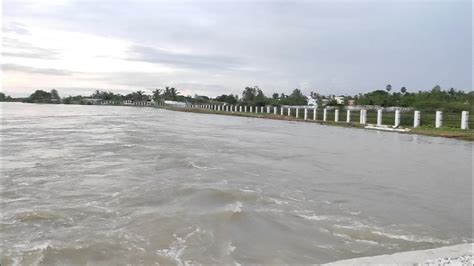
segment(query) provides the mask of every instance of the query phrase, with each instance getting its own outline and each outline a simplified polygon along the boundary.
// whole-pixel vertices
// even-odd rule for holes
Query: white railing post
[[[366,115],[367,113],[365,109],[361,109],[360,112],[360,124],[366,124]]]
[[[413,127],[416,128],[420,126],[420,111],[414,111],[414,118]]]
[[[304,108],[304,120],[307,120],[308,111],[307,108]]]
[[[395,117],[394,126],[396,127],[400,126],[400,121],[401,111],[399,110],[395,110]]]
[[[270,106],[267,106],[267,113],[270,113]]]
[[[246,114],[247,110],[247,105],[245,105],[244,107],[244,111]]]
[[[242,112],[242,106],[239,106],[239,112]]]
[[[461,116],[461,129],[466,130],[467,130],[469,126],[468,125],[469,112],[467,111],[462,111]]]
[[[317,119],[317,108],[313,108],[313,120],[316,121]]]
[[[327,108],[324,108],[323,111],[323,121],[326,121],[327,119]]]
[[[284,114],[284,107],[283,106],[279,107],[281,108],[280,111],[280,115],[283,116]]]
[[[253,106],[250,106],[249,108],[249,112],[252,113],[253,111]]]
[[[264,106],[261,106],[261,113],[264,113]]]
[[[382,124],[382,109],[378,109],[377,112],[377,126],[381,126]]]
[[[296,118],[299,118],[299,109],[297,106],[296,111]]]
[[[435,122],[435,126],[436,128],[440,128],[442,125],[442,111],[436,111]]]
[[[335,114],[334,121],[337,122],[339,121],[339,110],[337,109],[335,109]]]
[[[291,116],[291,107],[288,107],[288,116]]]
[[[277,106],[272,107],[274,108],[274,115],[278,114],[277,113]]]
[[[258,113],[258,106],[255,106],[255,113]]]
[[[351,121],[351,110],[347,110],[346,113],[346,123],[350,123]]]

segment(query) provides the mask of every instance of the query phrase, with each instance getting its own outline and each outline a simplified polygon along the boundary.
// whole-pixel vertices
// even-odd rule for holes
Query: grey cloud
[[[17,57],[31,58],[44,59],[57,59],[59,55],[59,51],[52,49],[45,48],[39,47],[27,42],[21,41],[15,38],[3,37],[3,49],[2,56]]]
[[[176,80],[190,81],[206,84],[219,84],[225,87],[241,88],[249,84],[279,88],[290,88],[306,85],[323,93],[354,93],[383,87],[389,82],[395,87],[405,86],[411,89],[429,89],[435,84],[463,89],[472,88],[472,20],[472,4],[470,0],[441,1],[427,1],[423,0],[403,1],[343,0],[323,1],[173,1],[123,0],[83,1],[71,0],[63,4],[37,10],[25,2],[14,0],[4,0],[4,16],[11,19],[32,18],[57,29],[82,32],[126,40],[138,45],[130,49],[130,59],[163,64],[186,70],[201,71],[201,75],[180,71],[180,76],[160,76],[164,83]],[[194,50],[197,54],[176,54],[149,47],[180,48]],[[223,75],[218,79],[212,80],[202,73],[211,70]],[[245,68],[261,70],[258,74],[240,71]],[[219,69],[228,70],[223,73]]]
[[[4,33],[14,33],[22,35],[29,35],[30,33],[26,28],[24,24],[16,22],[11,22],[6,25],[3,26],[2,29]]]
[[[167,65],[180,68],[203,69],[212,69],[227,70],[236,69],[243,66],[239,59],[227,56],[211,55],[189,54],[171,52],[160,49],[144,46],[134,45],[129,48],[130,57],[127,59],[137,61],[142,61],[151,63]]]
[[[52,75],[57,75],[61,76],[66,75],[72,75],[73,73],[74,72],[59,69],[43,68],[39,68],[21,65],[15,64],[2,64],[2,70],[6,72],[9,71],[13,71],[29,73],[37,74]]]

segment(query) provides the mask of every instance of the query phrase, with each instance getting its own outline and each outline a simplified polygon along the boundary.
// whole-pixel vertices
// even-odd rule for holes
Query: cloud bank
[[[240,93],[245,86],[258,85],[266,92],[288,92],[295,88],[327,94],[352,94],[385,87],[389,82],[395,88],[404,86],[411,90],[425,90],[437,85],[467,90],[472,89],[472,3],[466,0],[438,1],[413,0],[409,1],[373,0],[361,1],[336,0],[332,1],[172,1],[124,0],[120,1],[54,0],[37,1],[29,0],[4,0],[3,83],[4,90],[13,94],[25,94],[36,85],[32,75],[43,75],[41,86],[49,88],[58,87],[74,92],[74,88],[96,88],[128,90],[150,87],[176,86],[183,91],[214,96],[223,93]]]

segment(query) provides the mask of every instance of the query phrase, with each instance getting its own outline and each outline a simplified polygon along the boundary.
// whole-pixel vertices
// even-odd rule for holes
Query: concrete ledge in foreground
[[[365,257],[339,261],[334,262],[322,265],[334,266],[351,265],[421,265],[470,265],[468,266],[474,265],[474,243],[462,244],[456,245],[433,249],[413,251],[397,253],[390,255],[384,255],[369,257]]]

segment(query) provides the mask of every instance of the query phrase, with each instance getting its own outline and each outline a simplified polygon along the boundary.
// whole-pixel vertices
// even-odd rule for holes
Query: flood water
[[[473,241],[472,230],[472,144],[465,141],[325,126],[309,123],[175,112],[151,108],[108,106],[40,105],[3,102],[1,201],[2,264],[139,264],[178,264],[321,263],[357,257],[436,247]]]

